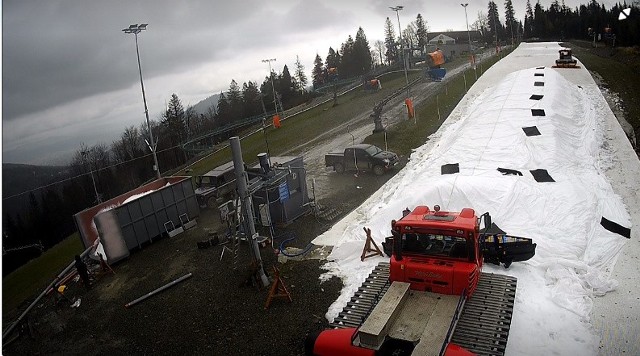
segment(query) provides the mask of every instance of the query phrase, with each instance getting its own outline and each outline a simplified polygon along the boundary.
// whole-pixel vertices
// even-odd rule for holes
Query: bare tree
[[[374,43],[374,48],[376,52],[379,56],[379,63],[382,65],[384,65],[384,61],[383,57],[386,51],[385,43],[384,42],[380,40],[376,40]]]
[[[470,30],[471,29],[475,31],[479,31],[482,35],[484,37],[489,31],[488,32],[489,23],[488,18],[486,13],[482,11],[478,11],[477,18],[470,26]]]
[[[144,144],[137,128],[133,126],[130,126],[125,129],[119,140],[114,141],[111,146],[111,150],[113,154],[113,157],[116,162],[125,162],[141,156],[144,154]]]
[[[374,68],[382,64],[379,61],[379,53],[376,49],[372,49],[370,52],[371,59],[373,67]]]
[[[417,27],[415,21],[412,21],[414,22],[409,23],[406,28],[403,32],[403,37],[402,39],[404,43],[404,47],[411,49],[417,46],[419,42],[419,39],[417,33]]]

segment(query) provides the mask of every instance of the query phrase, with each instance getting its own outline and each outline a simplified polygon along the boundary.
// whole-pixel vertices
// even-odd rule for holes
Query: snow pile
[[[125,204],[135,200],[152,193],[156,191],[155,189],[153,189],[137,194],[135,194],[131,196],[124,200],[122,204]],[[168,181],[161,189],[162,189],[171,185],[170,181],[169,183]]]
[[[538,244],[536,256],[527,262],[515,263],[507,269],[485,264],[484,271],[513,275],[518,278],[518,291],[507,352],[511,354],[536,354],[555,353],[596,354],[599,340],[594,336],[589,320],[593,297],[614,290],[617,283],[610,278],[610,272],[626,239],[600,226],[602,216],[628,228],[632,225],[621,199],[615,194],[601,167],[609,158],[603,147],[603,120],[592,96],[601,94],[571,83],[552,68],[532,68],[513,72],[478,95],[461,104],[428,143],[415,150],[408,165],[359,207],[328,231],[314,240],[313,244],[334,246],[325,278],[335,275],[344,279],[345,287],[325,316],[332,321],[374,266],[387,258],[371,258],[361,263],[359,257],[366,238],[362,227],[369,227],[376,242],[381,243],[389,233],[391,220],[400,218],[402,210],[420,205],[440,205],[443,210],[458,211],[469,206],[479,214],[488,211],[497,225],[509,234],[531,238]],[[441,165],[459,163],[460,173],[441,175]],[[553,181],[537,182],[531,171],[545,169]],[[496,168],[519,170],[523,175],[502,175]],[[523,128],[534,127],[541,133],[536,136],[527,136]],[[546,46],[527,48],[532,51],[548,51]],[[538,100],[531,99],[532,94],[544,96]]]

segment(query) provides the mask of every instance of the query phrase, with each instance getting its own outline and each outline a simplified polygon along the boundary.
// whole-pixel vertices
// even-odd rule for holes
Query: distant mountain
[[[216,106],[217,108],[218,99],[219,101],[220,94],[214,94],[192,106],[195,111],[199,114],[206,114],[208,111],[212,106]]]
[[[8,163],[2,163],[2,194],[3,198],[27,191],[58,181],[68,178],[70,174],[68,166],[42,166]]]

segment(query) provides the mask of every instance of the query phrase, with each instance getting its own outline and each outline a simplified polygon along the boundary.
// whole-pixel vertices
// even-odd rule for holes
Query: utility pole
[[[498,44],[497,27],[497,4],[496,6],[494,2],[495,7],[494,16],[494,29],[495,35],[496,53],[498,50]]]
[[[97,204],[103,203],[102,202],[100,196],[97,191],[95,180],[93,174],[93,170],[91,169],[91,165],[89,164],[88,166],[90,173],[93,185],[94,191],[96,198]],[[86,156],[88,152],[85,150],[80,152],[83,158],[83,165],[87,163],[86,160]]]
[[[403,6],[399,5],[394,7],[390,7],[391,10],[396,12],[399,29],[400,48],[401,52],[401,56],[403,64],[406,83],[407,89],[407,97],[409,97],[409,86],[408,77],[404,52],[402,37],[402,32],[399,17],[399,11],[403,9]]]
[[[468,35],[469,53],[472,65],[473,65],[474,73],[476,81],[477,79],[477,74],[475,62],[475,57],[472,50],[470,34],[468,23],[467,10],[468,3],[465,3],[460,5],[464,8],[465,14],[466,27],[467,29]]]
[[[121,31],[127,34],[135,34],[135,39],[136,49],[138,66],[144,106],[147,126],[148,130],[149,130],[150,140],[147,144],[152,152],[153,157],[154,161],[154,166],[153,168],[156,172],[156,176],[159,180],[161,177],[156,151],[157,141],[154,141],[153,134],[150,124],[145,92],[142,75],[137,35],[141,32],[145,30],[148,24],[133,24],[126,28]]]
[[[268,63],[269,67],[269,71],[272,87],[275,110],[276,115],[278,114],[278,110],[276,96],[275,88],[274,84],[273,75],[271,67],[271,63],[272,61],[274,62],[277,60],[274,58],[270,59],[263,59],[262,62],[265,63],[265,62]]]

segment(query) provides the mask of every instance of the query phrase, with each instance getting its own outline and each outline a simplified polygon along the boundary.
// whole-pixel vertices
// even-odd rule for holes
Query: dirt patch
[[[272,266],[277,265],[293,299],[292,304],[282,298],[274,299],[269,309],[264,308],[269,288],[260,289],[250,282],[250,257],[248,244],[241,242],[235,258],[230,243],[199,250],[196,243],[207,239],[210,231],[226,234],[216,209],[203,209],[196,227],[174,237],[158,239],[112,267],[116,273],[96,273],[96,280],[90,291],[72,282],[65,294],[70,300],[56,301],[55,297],[47,297],[29,314],[21,337],[4,347],[3,353],[9,355],[66,354],[157,354],[302,355],[304,339],[308,333],[326,327],[327,322],[324,316],[329,306],[338,296],[343,284],[337,277],[321,283],[319,276],[325,271],[321,268],[329,249],[312,249],[311,259],[300,260],[288,259],[286,263],[278,263],[278,257],[269,244],[260,250],[268,273],[272,277]],[[286,238],[295,237],[285,245],[304,250],[312,240],[357,206],[393,175],[387,174],[379,177],[369,173],[343,174],[332,173],[327,177],[332,190],[317,202],[317,209],[286,227],[273,230],[275,247]],[[125,308],[125,304],[188,273],[192,273],[192,277],[130,308]],[[80,298],[79,308],[69,306]],[[270,236],[270,231],[261,231],[261,235]]]

